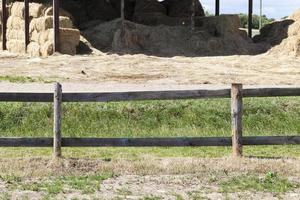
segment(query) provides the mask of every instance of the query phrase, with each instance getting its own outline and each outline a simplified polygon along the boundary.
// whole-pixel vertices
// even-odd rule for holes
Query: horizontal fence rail
[[[232,146],[232,137],[190,137],[188,138],[62,138],[61,143],[61,147],[188,147],[211,146]],[[264,145],[291,145],[300,144],[300,136],[258,136],[254,137],[243,137],[242,141],[242,145],[249,145],[253,146]],[[0,146],[3,147],[53,147],[53,138],[0,138]]]
[[[90,93],[62,93],[62,102],[99,102],[122,101],[147,100],[171,100],[190,99],[213,98],[230,98],[231,89],[223,89],[217,90],[212,89],[208,90],[180,90],[158,91],[147,91],[125,92],[112,92]],[[243,97],[272,97],[295,96],[300,96],[300,88],[253,88],[251,89],[243,89]],[[0,92],[0,101],[11,102],[53,102],[53,93],[6,93]]]
[[[61,157],[61,147],[178,147],[217,146],[232,146],[234,156],[242,156],[242,149],[243,145],[287,145],[300,144],[300,136],[260,136],[242,137],[243,126],[242,125],[243,107],[242,99],[246,97],[272,97],[295,96],[300,96],[300,88],[293,87],[275,88],[257,88],[243,89],[242,84],[232,84],[231,89],[212,89],[190,90],[149,91],[117,92],[81,93],[63,93],[61,85],[56,83],[54,93],[10,93],[0,92],[0,101],[5,102],[54,102],[54,117],[53,138],[0,138],[0,147],[53,147],[53,153],[54,157]],[[198,137],[154,138],[66,138],[62,137],[61,128],[61,122],[62,116],[61,107],[63,102],[98,102],[152,100],[168,100],[191,99],[200,99],[203,98],[231,98],[232,137]]]

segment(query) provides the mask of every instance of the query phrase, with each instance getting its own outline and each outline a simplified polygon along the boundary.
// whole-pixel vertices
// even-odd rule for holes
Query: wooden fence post
[[[61,112],[62,94],[62,87],[59,83],[55,83],[54,88],[54,123],[53,132],[54,136],[53,141],[53,154],[54,158],[58,158],[61,157],[62,153],[61,152]]]
[[[233,156],[236,157],[241,157],[242,155],[242,128],[243,130],[242,123],[243,108],[242,95],[242,91],[243,89],[242,84],[232,84],[231,91],[231,107],[232,127],[232,142]]]

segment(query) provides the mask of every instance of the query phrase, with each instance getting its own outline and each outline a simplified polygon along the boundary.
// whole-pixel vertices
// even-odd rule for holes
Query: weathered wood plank
[[[117,92],[83,93],[63,93],[63,102],[98,102],[121,101],[144,100],[165,100],[188,99],[213,98],[230,98],[231,89],[210,90],[201,89],[203,90],[181,90],[159,91],[149,91],[127,92]],[[243,89],[243,97],[263,97],[296,96],[300,96],[300,88],[255,88],[253,89]],[[53,93],[12,93],[0,92],[0,101],[15,102],[53,102]]]
[[[300,96],[300,88],[254,88],[252,89],[243,89],[243,97],[272,97],[289,96]]]
[[[53,145],[53,138],[0,138],[0,147],[52,147]]]
[[[53,102],[53,93],[0,93],[0,101],[5,102]]]
[[[203,146],[231,146],[232,142],[232,137],[192,137],[190,138],[62,138],[62,147],[152,147],[162,147],[166,147]],[[296,145],[300,144],[300,136],[255,136],[253,137],[243,137],[242,142],[243,145]],[[53,147],[53,138],[0,138],[0,147]]]
[[[230,97],[230,89],[225,89],[223,90],[188,90],[184,91],[179,90],[175,91],[152,91],[130,92],[122,92],[100,93],[67,93],[63,94],[63,101],[66,102],[76,101],[81,102],[97,102],[120,101],[143,100],[166,100],[185,99],[189,99],[208,98],[212,97],[216,98],[221,97]]]
[[[6,6],[6,0],[2,0],[2,17],[1,15],[2,21],[2,28],[1,26],[2,30],[2,50],[6,50],[7,48],[6,44],[7,42],[6,36],[7,30],[7,18],[8,16]]]
[[[231,146],[231,138],[227,138],[209,137],[205,138],[201,137],[199,138],[71,138],[63,138],[63,146],[68,147],[74,146],[81,147],[98,147],[96,146],[107,147],[111,146],[118,147],[149,147],[153,146],[162,147],[166,147],[197,146]]]
[[[243,145],[295,145],[300,144],[300,136],[259,136],[257,137],[243,137],[242,141]]]
[[[54,138],[53,139],[53,156],[56,158],[61,157],[62,153],[61,152],[61,114],[62,93],[62,88],[60,84],[58,83],[56,83],[54,87],[54,119],[53,134]]]
[[[232,150],[233,156],[237,157],[241,157],[243,152],[242,145],[242,133],[243,129],[242,122],[243,111],[242,92],[242,84],[232,84],[231,95],[231,108],[232,128]]]

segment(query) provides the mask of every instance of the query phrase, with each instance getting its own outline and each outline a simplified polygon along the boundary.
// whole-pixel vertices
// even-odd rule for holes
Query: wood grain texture
[[[54,86],[54,117],[53,136],[54,134],[53,141],[53,155],[55,158],[60,157],[61,157],[62,153],[61,152],[61,144],[62,146],[61,137],[61,113],[62,95],[62,88],[60,84],[58,83],[57,82]]]
[[[62,147],[166,147],[203,146],[232,146],[232,137],[192,137],[190,138],[186,137],[182,138],[178,138],[62,138]],[[300,145],[300,136],[254,136],[252,137],[242,137],[242,145]],[[0,147],[53,147],[53,138],[0,138]]]
[[[122,101],[151,100],[169,100],[190,99],[213,98],[230,98],[231,90],[229,89],[203,89],[199,90],[180,90],[158,91],[144,91],[122,92],[116,92],[82,93],[63,93],[63,102],[99,102]],[[24,93],[0,92],[0,101],[11,102],[53,102],[53,93]],[[269,97],[292,96],[300,96],[300,88],[255,88],[253,89],[243,89],[243,97]]]
[[[243,129],[242,122],[243,110],[243,106],[242,97],[243,99],[242,92],[242,84],[232,84],[231,97],[231,107],[232,127],[232,146],[233,156],[237,157],[241,157],[242,155],[243,150],[242,145],[242,133]]]

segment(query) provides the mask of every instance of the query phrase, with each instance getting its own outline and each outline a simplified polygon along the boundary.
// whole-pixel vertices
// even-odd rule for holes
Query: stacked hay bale
[[[42,4],[36,3],[30,3],[29,8],[30,24],[29,28],[30,38],[30,42],[27,48],[27,52],[32,56],[47,56],[53,54],[53,46],[54,36],[52,11],[52,7],[47,7]],[[25,34],[24,7],[24,3],[20,2],[14,2],[11,7],[10,11],[10,15],[7,22],[7,49],[12,52],[19,53],[25,53]],[[60,52],[64,54],[68,54],[72,55],[76,54],[76,47],[79,43],[80,38],[80,34],[79,30],[73,28],[73,24],[69,14],[64,11],[60,11],[60,15],[59,19],[60,23]]]

